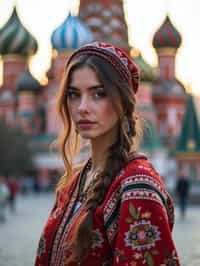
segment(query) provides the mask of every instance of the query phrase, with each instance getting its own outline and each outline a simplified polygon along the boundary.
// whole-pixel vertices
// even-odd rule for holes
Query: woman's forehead
[[[95,83],[99,84],[100,82],[100,81],[96,73],[92,68],[88,67],[83,67],[81,68],[75,69],[71,74],[70,80],[70,84],[86,84],[84,83],[91,84]]]

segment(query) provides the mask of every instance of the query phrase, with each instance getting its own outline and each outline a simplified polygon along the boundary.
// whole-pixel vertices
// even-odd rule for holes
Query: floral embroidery
[[[105,199],[101,208],[94,212],[95,221],[94,234],[94,241],[92,247],[88,255],[88,264],[86,260],[85,264],[95,265],[96,262],[103,266],[119,265],[128,266],[137,266],[141,265],[148,266],[179,266],[178,259],[176,262],[176,255],[168,255],[163,251],[168,250],[173,251],[173,241],[157,241],[160,236],[161,240],[165,231],[162,223],[166,224],[164,209],[160,213],[156,208],[154,213],[154,204],[146,204],[146,201],[139,200],[144,198],[151,199],[153,193],[143,189],[135,191],[139,194],[132,196],[132,178],[123,191],[121,184],[128,175],[135,173],[126,171],[122,177],[114,183],[108,193],[109,197]],[[40,250],[38,254],[37,266],[42,263],[46,265],[66,265],[71,254],[68,245],[71,236],[73,236],[74,225],[84,214],[86,209],[83,205],[73,218],[69,218],[71,211],[74,207],[78,192],[75,186],[69,195],[70,201],[63,200],[58,206],[61,211],[59,215],[59,209],[55,207],[52,213],[51,218],[46,229],[45,239],[40,240]],[[107,249],[109,242],[112,249],[117,249],[114,254]],[[169,234],[164,236],[166,240],[171,239]],[[47,251],[48,246],[51,253],[50,255]],[[123,194],[128,195],[123,200]],[[125,238],[128,243],[126,246]],[[141,183],[140,179],[137,184]],[[159,206],[156,203],[155,207]]]
[[[151,217],[151,213],[149,212],[146,212],[142,213],[141,217],[144,218],[149,219]]]
[[[104,242],[102,235],[99,229],[97,229],[93,231],[93,242],[92,247],[93,249],[97,247],[101,248],[102,247],[102,243]]]
[[[129,211],[130,217],[127,217],[126,220],[127,223],[131,223],[134,219],[139,219],[140,215],[141,207],[137,207],[139,208],[136,210],[134,205],[131,203],[129,205]]]
[[[134,257],[137,261],[138,260],[142,258],[143,258],[143,257],[142,253],[136,252],[135,251]]]
[[[130,216],[126,218],[126,223],[130,224],[129,231],[125,233],[125,245],[128,246],[132,246],[130,247],[134,250],[142,251],[140,250],[150,249],[150,248],[155,246],[155,242],[159,240],[160,240],[160,231],[159,231],[157,226],[151,224],[151,223],[152,222],[144,220],[151,217],[151,212],[146,211],[141,213],[142,207],[140,206],[136,209],[134,205],[131,203],[129,203],[129,214]],[[145,251],[145,253],[143,254],[139,252],[135,252],[134,256],[133,256],[136,261],[142,259],[144,264],[147,263],[147,265],[152,266],[154,265],[153,258],[154,255],[158,255],[159,254],[158,250],[155,249],[150,251]],[[136,264],[134,265],[137,265],[137,261]]]
[[[115,258],[117,263],[119,263],[119,260],[126,260],[126,256],[124,254],[124,250],[115,249]]]
[[[178,258],[175,250],[173,250],[172,253],[168,251],[166,255],[166,257],[163,264],[160,265],[162,266],[176,266],[177,264]]]
[[[45,253],[46,247],[46,243],[44,235],[42,233],[42,235],[39,242],[37,253],[38,257],[39,257],[43,254]]]
[[[155,246],[155,242],[159,240],[160,240],[160,233],[157,226],[151,225],[151,223],[150,221],[140,220],[142,221],[137,221],[133,224],[130,225],[130,229],[129,231],[125,233],[125,240],[126,246],[131,246],[133,250],[137,250],[139,251],[147,248],[148,249]]]
[[[132,261],[130,265],[131,266],[137,266],[137,262],[136,261]]]
[[[154,266],[154,263],[152,255],[158,255],[159,254],[158,250],[153,250],[151,253],[148,251],[147,250],[144,254],[144,262],[142,263],[145,263],[146,262],[148,266]]]

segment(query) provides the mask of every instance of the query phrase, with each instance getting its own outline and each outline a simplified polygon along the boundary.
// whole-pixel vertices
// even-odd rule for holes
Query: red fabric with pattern
[[[70,254],[67,247],[75,225],[80,218],[85,212],[85,208],[84,203],[69,220],[70,211],[75,203],[78,193],[79,179],[78,175],[72,186],[64,192],[59,201],[55,205],[52,211],[42,234],[38,249],[37,257],[35,262],[35,266],[45,266],[49,265],[54,266],[73,266],[77,265],[86,266],[152,266],[167,266],[171,265],[176,266],[180,265],[175,246],[172,238],[171,231],[173,227],[173,204],[160,177],[153,168],[151,164],[144,158],[135,158],[124,168],[112,183],[104,200],[101,206],[98,207],[94,213],[94,227],[93,225],[94,238],[93,245],[86,259],[80,263],[67,263]],[[65,198],[66,193],[70,196]]]

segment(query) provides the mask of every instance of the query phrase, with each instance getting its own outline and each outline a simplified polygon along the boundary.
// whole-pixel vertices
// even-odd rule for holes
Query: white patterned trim
[[[157,189],[162,193],[165,199],[166,200],[167,200],[167,196],[166,192],[159,183],[154,177],[142,174],[135,174],[137,175],[126,177],[128,178],[123,179],[121,183],[121,187],[122,191],[123,191],[125,187],[134,184],[141,183],[148,184],[155,187]]]
[[[116,188],[115,190],[110,197],[105,206],[103,210],[104,222],[105,223],[107,222],[116,208],[119,201],[120,196],[121,192],[120,187]]]

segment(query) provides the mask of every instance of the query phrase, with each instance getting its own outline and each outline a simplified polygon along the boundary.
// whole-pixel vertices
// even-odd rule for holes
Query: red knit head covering
[[[67,67],[69,64],[73,59],[82,55],[95,55],[100,57],[104,59],[109,62],[124,79],[129,82],[130,80],[132,83],[133,89],[135,93],[137,92],[139,84],[139,70],[135,63],[131,59],[123,50],[109,43],[99,42],[95,42],[84,45],[73,53],[69,59],[67,63]]]

